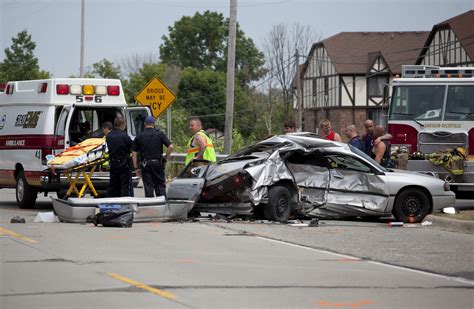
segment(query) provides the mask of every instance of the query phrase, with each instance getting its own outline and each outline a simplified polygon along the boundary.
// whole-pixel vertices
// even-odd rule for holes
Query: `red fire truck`
[[[468,152],[468,159],[464,163],[464,171],[462,175],[454,176],[440,166],[434,165],[428,160],[409,160],[406,169],[438,174],[442,178],[449,182],[452,190],[461,198],[474,192],[474,67],[444,67],[417,65],[403,65],[402,70],[402,77],[393,79],[391,86],[391,94],[388,121],[388,132],[393,135],[392,146],[405,146],[410,153],[417,151],[427,155],[447,148],[464,147]]]

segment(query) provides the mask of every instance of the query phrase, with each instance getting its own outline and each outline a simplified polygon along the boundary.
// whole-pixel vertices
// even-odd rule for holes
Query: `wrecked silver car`
[[[399,170],[386,169],[359,150],[349,145],[325,140],[312,133],[294,133],[272,137],[245,148],[215,164],[195,165],[204,163],[199,162],[186,166],[179,176],[169,184],[167,196],[168,200],[175,202],[190,200],[196,201],[193,210],[201,212],[209,212],[227,215],[233,214],[252,215],[274,221],[287,221],[291,215],[324,218],[371,217],[380,217],[392,214],[397,220],[405,222],[419,222],[430,212],[437,211],[454,203],[455,197],[448,184],[433,176]]]

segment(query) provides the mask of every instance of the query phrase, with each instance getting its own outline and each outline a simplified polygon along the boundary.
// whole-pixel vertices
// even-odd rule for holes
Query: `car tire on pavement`
[[[270,188],[268,195],[268,203],[264,205],[264,215],[267,220],[282,222],[288,221],[291,209],[291,196],[290,192],[287,187],[277,185]]]
[[[394,207],[393,214],[397,220],[406,223],[418,223],[422,221],[425,216],[429,213],[430,209],[430,202],[428,196],[422,191],[418,189],[413,188],[411,189],[406,189],[399,193],[396,198]]]

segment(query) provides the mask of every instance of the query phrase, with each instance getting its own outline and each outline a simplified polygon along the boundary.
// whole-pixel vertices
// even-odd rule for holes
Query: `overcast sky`
[[[260,49],[263,39],[273,25],[284,23],[290,26],[296,22],[309,27],[324,38],[345,31],[430,31],[435,24],[470,10],[474,9],[474,0],[295,0],[291,1],[267,0],[238,0],[237,19],[244,33],[253,40]],[[105,58],[119,64],[124,59],[133,55],[157,55],[162,35],[168,35],[168,28],[183,16],[193,16],[196,11],[203,12],[207,10],[221,12],[225,17],[229,16],[230,0],[86,0],[85,29],[85,63],[86,67]],[[12,45],[11,38],[26,28],[37,45],[35,50],[41,69],[51,72],[54,77],[65,77],[79,74],[80,58],[80,0],[0,0],[0,62],[4,57],[4,49]]]

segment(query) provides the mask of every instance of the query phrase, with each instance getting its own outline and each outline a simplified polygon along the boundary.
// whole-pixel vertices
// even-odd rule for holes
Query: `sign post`
[[[139,103],[144,106],[150,106],[152,113],[155,118],[159,117],[175,100],[176,96],[158,77],[154,77],[149,81],[139,93],[135,96],[135,100]]]

